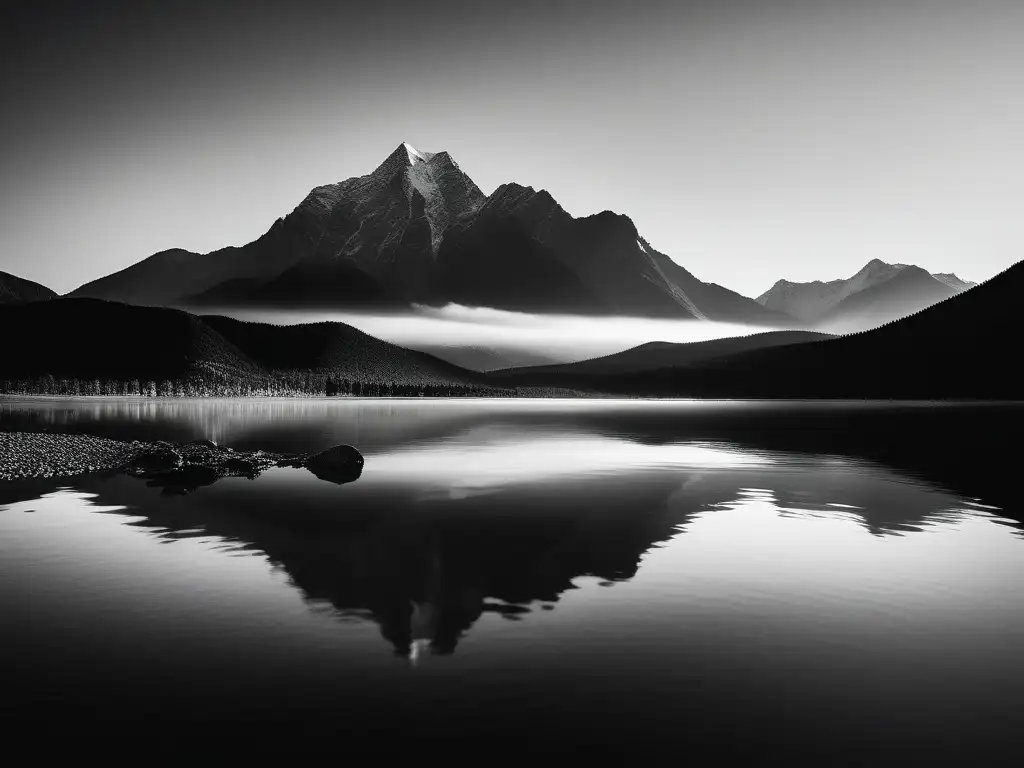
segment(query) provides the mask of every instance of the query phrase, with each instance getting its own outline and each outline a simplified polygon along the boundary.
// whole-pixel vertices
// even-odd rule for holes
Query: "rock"
[[[183,463],[183,457],[175,447],[169,443],[163,442],[156,442],[142,448],[134,457],[131,463],[132,468],[142,472],[170,471],[181,467]]]
[[[358,450],[349,445],[338,445],[307,458],[305,465],[306,469],[320,479],[339,484],[350,482],[358,478],[361,474],[364,462],[363,457]]]

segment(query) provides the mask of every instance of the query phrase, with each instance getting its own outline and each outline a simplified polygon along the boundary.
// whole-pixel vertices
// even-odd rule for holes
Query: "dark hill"
[[[36,301],[43,301],[56,298],[58,294],[46,287],[38,283],[18,277],[8,273],[0,271],[0,304],[18,304]]]
[[[178,310],[132,306],[93,299],[59,299],[53,301],[17,306],[0,307],[0,335],[5,341],[0,377],[7,379],[29,378],[49,374],[58,378],[129,380],[177,380],[204,370],[216,371],[232,378],[256,373],[260,367],[226,339],[195,316]]]
[[[411,350],[380,340],[346,324],[333,322],[285,326],[244,322],[221,316],[203,316],[201,320],[229,340],[266,370],[308,370],[326,372],[356,380],[396,381],[415,384],[482,383],[487,381],[482,374],[461,368],[427,353]]]
[[[687,343],[651,342],[614,354],[575,363],[507,369],[490,373],[495,379],[522,386],[557,386],[587,388],[601,388],[602,377],[640,374],[664,368],[685,366],[713,358],[755,349],[779,346],[829,338],[827,334],[805,331],[773,331],[746,336]]]

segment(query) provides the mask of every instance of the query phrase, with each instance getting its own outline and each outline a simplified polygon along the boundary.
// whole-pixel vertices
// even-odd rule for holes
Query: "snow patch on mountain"
[[[411,145],[407,143],[403,142],[403,146],[408,156],[410,164],[414,164],[428,161],[433,157],[435,153],[421,152]]]
[[[933,273],[932,276],[936,279],[957,291],[962,291],[975,286],[976,282],[961,279],[955,273]]]

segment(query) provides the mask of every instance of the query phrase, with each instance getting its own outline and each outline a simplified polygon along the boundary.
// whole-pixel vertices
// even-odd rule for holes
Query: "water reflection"
[[[314,402],[188,403],[89,406],[76,415],[63,404],[4,401],[0,427],[76,421],[82,431],[180,439],[214,437],[235,448],[302,452],[350,441],[367,455],[360,479],[337,486],[297,468],[272,468],[254,479],[229,476],[180,496],[119,473],[0,484],[0,673],[6,685],[1,713],[12,730],[49,729],[43,742],[84,744],[93,737],[108,754],[112,729],[143,734],[152,747],[152,723],[175,729],[174,745],[208,755],[207,735],[223,737],[226,756],[275,741],[291,756],[307,748],[374,753],[398,740],[416,757],[468,745],[527,745],[546,754],[589,747],[620,762],[682,753],[704,763],[753,762],[771,754],[791,764],[975,763],[1022,746],[1013,716],[1021,696],[1024,562],[1012,451],[991,435],[1012,434],[1020,412],[1014,408],[787,404]]]
[[[153,493],[170,485],[111,473],[80,478],[74,488],[94,495],[90,502],[107,513],[131,516],[131,524],[167,541],[212,537],[233,551],[258,552],[283,573],[311,608],[345,619],[371,619],[396,654],[417,662],[425,654],[451,655],[467,632],[487,613],[515,622],[540,610],[553,610],[580,578],[592,578],[606,586],[631,580],[652,548],[686,534],[697,519],[739,508],[760,511],[715,546],[733,547],[752,536],[775,536],[779,528],[766,521],[790,518],[819,521],[820,542],[814,528],[801,529],[802,540],[791,542],[787,557],[804,558],[824,544],[836,524],[854,525],[876,536],[901,536],[936,528],[954,529],[966,519],[1003,521],[974,503],[938,487],[862,460],[764,450],[729,444],[685,443],[653,444],[578,430],[571,432],[501,424],[455,429],[427,444],[412,443],[371,457],[359,482],[341,488],[318,482],[302,469],[272,468],[256,479],[228,478],[200,489],[186,500]],[[35,498],[51,489],[43,480],[0,485],[0,503]]]

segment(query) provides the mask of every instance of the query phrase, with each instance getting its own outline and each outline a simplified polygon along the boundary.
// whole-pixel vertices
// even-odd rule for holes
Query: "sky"
[[[0,268],[63,292],[172,246],[203,252],[254,240],[317,185],[368,173],[403,141],[425,151],[447,150],[487,194],[508,180],[548,190],[574,216],[610,209],[631,216],[645,238],[699,277],[755,297],[781,278],[800,281],[849,277],[873,257],[984,280],[1020,259],[1024,237],[1024,99],[1024,4],[1016,0],[554,0],[331,3],[323,2],[87,2],[73,7],[45,1],[3,4],[0,61]]]

